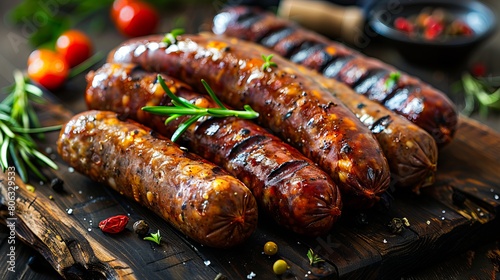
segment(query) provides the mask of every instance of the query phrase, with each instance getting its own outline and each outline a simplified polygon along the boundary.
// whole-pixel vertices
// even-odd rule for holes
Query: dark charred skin
[[[153,36],[134,39],[126,42],[109,54],[108,61],[139,64],[148,71],[162,72],[180,79],[201,90],[201,79],[206,80],[222,101],[235,108],[248,104],[260,114],[258,122],[294,146],[329,174],[340,189],[345,207],[362,209],[372,207],[389,185],[390,175],[388,164],[373,134],[336,98],[318,84],[301,74],[296,65],[276,54],[272,60],[279,66],[263,69],[262,54],[269,54],[269,50],[252,43],[208,34],[201,35],[187,35],[178,37],[176,44],[168,46],[161,42],[163,36]]]
[[[433,138],[427,132],[408,120],[384,107],[380,104],[370,100],[362,95],[357,95],[353,94],[351,89],[346,85],[324,77],[308,69],[300,68],[304,73],[329,90],[332,94],[338,98],[370,129],[377,139],[388,161],[391,171],[391,184],[398,189],[409,189],[416,193],[420,193],[420,188],[429,186],[434,183],[438,157],[438,148]]]
[[[315,166],[313,162],[306,158],[298,151],[250,121],[233,117],[225,118],[205,118],[194,124],[182,135],[183,145],[191,151],[220,166],[245,183],[250,188],[262,210],[279,224],[297,233],[313,236],[317,236],[328,232],[340,216],[342,204],[339,190],[327,174]],[[150,114],[140,109],[145,106],[172,105],[170,100],[157,81],[157,74],[146,72],[130,64],[106,64],[98,70],[87,75],[88,86],[85,97],[89,109],[111,110],[135,120],[166,136],[170,137],[181,122],[185,121],[187,117],[180,118],[172,123],[164,124],[166,117]],[[203,95],[195,92],[188,86],[166,75],[162,75],[171,91],[177,95],[201,107],[218,107],[215,103]]]
[[[213,32],[217,34],[222,34],[259,43],[296,62],[319,72],[328,77],[345,83],[358,92],[380,103],[389,109],[403,116],[428,132],[440,147],[445,145],[451,141],[456,129],[458,117],[456,108],[446,95],[425,83],[373,58],[369,58],[360,53],[348,48],[340,43],[334,42],[311,31],[307,30],[288,20],[279,18],[273,14],[256,8],[239,6],[225,9],[214,18]],[[387,89],[386,82],[391,72],[400,72],[401,76],[398,82],[393,86]],[[250,20],[253,24],[244,24]]]
[[[152,136],[149,129],[131,121],[120,121],[115,112],[101,111],[88,111],[75,116],[62,128],[58,141],[58,151],[62,158],[78,171],[98,182],[105,183],[115,190],[147,207],[162,217],[180,231],[195,240],[210,247],[225,248],[240,244],[250,236],[256,228],[258,215],[256,201],[248,188],[241,182],[213,164],[194,155],[183,151],[176,145],[165,138]]]

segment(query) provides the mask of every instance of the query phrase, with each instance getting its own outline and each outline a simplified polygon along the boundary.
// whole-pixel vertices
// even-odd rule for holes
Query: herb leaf
[[[500,110],[500,88],[498,85],[494,85],[494,78],[488,78],[492,81],[490,84],[490,81],[485,79],[475,78],[469,74],[464,74],[461,81],[463,89],[465,93],[465,107],[461,112],[466,115],[470,115],[474,110],[477,104],[479,112],[483,117],[487,115],[490,109],[495,110]]]
[[[397,84],[400,78],[401,74],[400,72],[391,72],[389,75],[389,76],[385,82],[385,86],[386,90],[390,89],[395,85]]]
[[[176,40],[177,36],[184,34],[184,29],[180,28],[178,28],[170,31],[170,32],[166,34],[162,40],[162,42],[166,43],[167,45],[171,45],[176,43],[177,39]]]
[[[151,236],[144,237],[143,240],[150,241],[156,243],[158,245],[160,245],[161,241],[161,237],[160,232],[158,229],[157,233],[153,233],[149,235]]]
[[[228,117],[233,116],[245,119],[251,119],[256,118],[260,115],[249,106],[245,105],[243,111],[229,109],[225,107],[219,99],[218,99],[213,91],[203,79],[202,82],[211,98],[220,106],[216,108],[203,108],[195,105],[183,98],[177,96],[171,92],[160,74],[157,78],[162,88],[171,99],[173,106],[146,106],[141,109],[147,112],[159,115],[169,116],[164,123],[167,124],[181,116],[192,116],[188,120],[179,125],[177,129],[172,135],[171,139],[174,143],[180,136],[184,132],[188,129],[190,125],[194,123],[203,116],[222,117]]]
[[[316,253],[314,253],[312,249],[309,249],[307,253],[307,256],[309,260],[310,265],[314,265],[324,261],[323,259],[319,257]]]
[[[274,55],[272,54],[268,54],[270,55],[262,55],[262,59],[264,60],[264,64],[262,65],[262,69],[263,71],[268,69],[269,68],[273,67],[277,67],[277,65],[276,63],[271,61]]]
[[[14,71],[15,84],[9,88],[10,92],[0,104],[0,138],[2,141],[0,147],[0,166],[3,172],[12,164],[16,167],[16,170],[24,183],[28,181],[28,171],[26,167],[35,175],[42,180],[47,180],[38,167],[43,166],[47,166],[54,169],[59,168],[53,161],[38,150],[36,143],[30,135],[34,133],[40,138],[44,135],[40,133],[59,130],[61,125],[46,127],[41,127],[40,123],[31,102],[42,103],[46,101],[42,98],[43,91],[34,85],[28,83],[28,79],[19,71]]]

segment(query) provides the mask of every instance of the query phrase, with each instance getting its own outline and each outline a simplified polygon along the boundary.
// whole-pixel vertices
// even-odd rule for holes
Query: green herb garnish
[[[177,36],[184,34],[184,29],[178,28],[179,29],[174,29],[170,32],[166,34],[162,40],[162,42],[167,43],[167,45],[175,44]]]
[[[43,91],[36,86],[28,83],[28,79],[19,71],[14,71],[15,84],[10,88],[10,92],[0,104],[0,165],[3,172],[10,166],[14,166],[16,171],[24,182],[28,182],[28,167],[39,179],[46,181],[45,176],[39,171],[39,166],[47,166],[57,170],[57,165],[49,158],[39,151],[35,141],[30,134],[37,134],[38,138],[43,138],[42,133],[59,130],[61,125],[46,127],[41,126],[35,111],[30,102],[43,104],[45,101],[42,97]]]
[[[273,54],[267,55],[269,56],[262,55],[262,59],[264,60],[264,64],[262,66],[262,70],[265,70],[271,67],[277,67],[277,65],[276,63],[271,61],[274,55]]]
[[[465,94],[465,106],[461,113],[469,115],[478,107],[479,112],[482,116],[486,116],[489,110],[500,110],[500,83],[497,82],[494,77],[484,78],[476,78],[467,73],[462,76],[461,83],[462,87]],[[496,82],[499,84],[494,84]]]
[[[227,109],[216,96],[214,92],[204,80],[201,81],[211,98],[216,102],[219,107],[217,108],[203,108],[195,105],[183,98],[177,96],[171,92],[161,75],[158,75],[157,79],[164,90],[171,99],[174,106],[147,106],[142,108],[144,111],[159,115],[169,116],[164,123],[167,124],[181,116],[187,115],[191,116],[188,120],[179,125],[177,129],[172,135],[171,140],[175,142],[182,133],[186,131],[188,127],[202,117],[206,116],[219,117],[228,117],[233,116],[245,119],[251,119],[256,118],[260,115],[248,105],[244,106],[244,111],[233,110]]]
[[[160,234],[160,232],[158,229],[157,233],[153,233],[149,235],[151,236],[144,237],[143,240],[150,241],[151,241],[159,245],[160,245],[161,241],[161,237],[162,238]]]
[[[391,72],[385,83],[385,87],[386,89],[390,89],[399,81],[401,74],[400,72]]]
[[[314,253],[312,249],[309,249],[307,253],[307,256],[309,260],[310,265],[315,265],[321,262],[323,262],[325,261],[321,258],[315,253]]]

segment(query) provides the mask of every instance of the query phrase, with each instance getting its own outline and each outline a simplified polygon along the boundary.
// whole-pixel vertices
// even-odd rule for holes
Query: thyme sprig
[[[215,108],[202,108],[191,103],[187,100],[172,93],[162,77],[159,74],[157,78],[162,88],[171,99],[174,106],[146,106],[141,109],[145,111],[158,115],[169,116],[165,121],[165,125],[182,116],[192,116],[187,120],[179,125],[175,132],[172,135],[171,140],[175,142],[180,136],[184,132],[188,129],[188,127],[202,117],[206,116],[219,117],[228,117],[233,116],[245,119],[251,119],[256,118],[260,115],[248,105],[244,105],[244,111],[227,109],[217,97],[214,92],[204,80],[200,80],[211,98],[216,102],[219,107]]]
[[[277,64],[275,62],[271,61],[274,55],[272,54],[268,54],[270,55],[262,55],[262,59],[264,60],[264,64],[262,66],[262,70],[264,71],[268,69],[269,68],[273,67],[277,67]]]
[[[323,262],[325,261],[321,258],[315,253],[314,253],[312,249],[309,249],[307,253],[307,256],[309,260],[310,265],[315,265],[319,263]]]
[[[28,83],[28,79],[19,71],[14,71],[15,84],[9,88],[10,92],[0,104],[0,165],[3,172],[10,166],[14,166],[18,174],[24,182],[28,182],[28,171],[33,172],[40,180],[46,180],[45,176],[39,170],[39,166],[47,166],[57,170],[57,165],[49,158],[39,151],[37,145],[32,136],[34,133],[39,138],[43,138],[43,133],[60,129],[61,125],[45,127],[41,127],[40,122],[34,109],[31,102],[43,104],[46,101],[42,97],[43,92],[40,88]]]
[[[150,241],[156,243],[158,245],[160,245],[161,241],[161,237],[162,238],[159,230],[158,229],[157,233],[151,233],[150,236],[144,237],[143,240]]]

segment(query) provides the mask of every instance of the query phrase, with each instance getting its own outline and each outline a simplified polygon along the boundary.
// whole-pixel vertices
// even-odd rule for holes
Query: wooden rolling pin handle
[[[278,15],[284,18],[287,18],[297,22],[301,25],[305,27],[316,31],[332,38],[344,40],[348,43],[356,42],[357,37],[361,35],[364,22],[364,16],[360,7],[354,6],[341,6],[329,2],[316,0],[282,0],[278,9]]]

